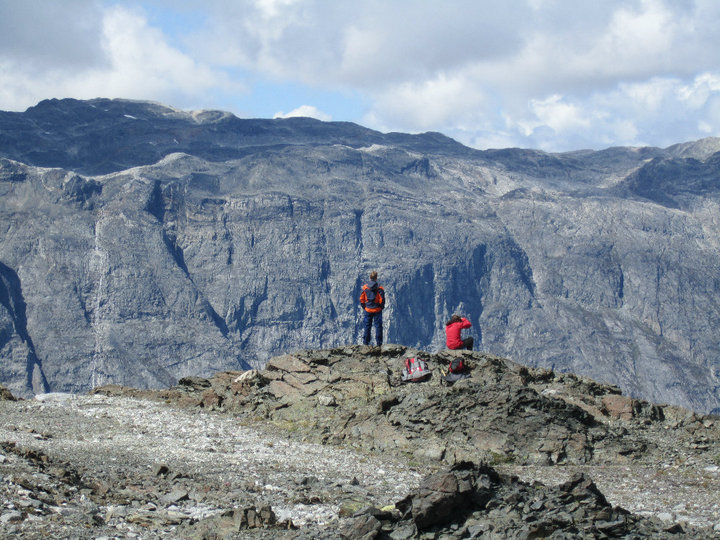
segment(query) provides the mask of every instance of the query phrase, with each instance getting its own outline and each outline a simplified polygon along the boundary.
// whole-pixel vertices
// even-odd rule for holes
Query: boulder
[[[15,398],[16,399],[8,389],[1,385],[0,386],[0,401],[15,401]]]
[[[602,402],[602,411],[607,415],[613,418],[628,421],[634,419],[634,407],[636,400],[622,395],[613,395],[603,397]]]

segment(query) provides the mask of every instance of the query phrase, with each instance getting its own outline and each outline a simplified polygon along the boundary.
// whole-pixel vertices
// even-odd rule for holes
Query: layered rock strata
[[[709,412],[719,406],[720,306],[716,276],[720,273],[718,139],[710,139],[666,148],[617,148],[556,154],[517,149],[477,151],[437,134],[382,134],[353,124],[306,119],[248,120],[218,111],[184,112],[151,103],[99,99],[87,101],[47,100],[21,113],[0,113],[0,379],[19,397],[50,391],[82,392],[107,383],[163,389],[183,377],[262,366],[273,356],[297,349],[334,347],[360,342],[362,328],[357,299],[363,278],[376,269],[387,292],[386,341],[429,350],[443,348],[443,323],[456,311],[470,318],[476,343],[485,351],[528,365],[584,375],[619,386],[629,396]]]

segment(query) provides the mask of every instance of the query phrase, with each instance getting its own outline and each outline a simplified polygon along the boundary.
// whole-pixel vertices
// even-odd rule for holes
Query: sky
[[[326,121],[349,121],[384,132],[439,132],[477,149],[520,147],[556,152],[624,146],[666,146],[720,134],[720,0],[307,0],[0,0],[0,111],[22,111],[47,98],[122,98],[154,101],[183,110],[220,109],[245,119],[309,116]]]

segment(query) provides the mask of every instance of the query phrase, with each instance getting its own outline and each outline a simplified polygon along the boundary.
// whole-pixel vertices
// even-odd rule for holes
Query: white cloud
[[[106,63],[103,53],[97,46],[101,33],[102,11],[98,2],[90,0],[66,0],[62,2],[44,2],[37,0],[14,1],[10,0],[0,0],[0,63],[34,73],[58,67],[85,67],[91,65],[97,66]]]
[[[530,99],[530,109],[536,119],[533,126],[522,123],[519,123],[520,128],[529,136],[537,127],[546,126],[552,129],[556,132],[562,132],[572,130],[580,130],[587,129],[591,123],[587,112],[582,110],[578,105],[566,102],[561,95],[555,94],[543,100]]]
[[[410,82],[402,83],[390,89],[376,94],[371,112],[366,119],[376,124],[382,124],[383,129],[392,129],[393,125],[413,126],[414,130],[426,131],[430,130],[441,131],[439,126],[464,125],[477,121],[472,109],[480,110],[485,99],[481,88],[468,84],[468,79],[461,75],[452,77],[440,73],[437,77],[416,83]],[[462,105],[458,101],[458,96],[462,96]]]
[[[674,79],[650,79],[652,80],[634,83],[623,83],[618,86],[622,93],[618,95],[616,104],[627,100],[636,107],[641,108],[647,113],[656,113],[662,109],[667,99],[671,97],[678,85],[678,81]],[[612,106],[612,102],[607,105]]]
[[[501,144],[558,150],[619,144],[667,144],[720,133],[720,34],[720,2],[709,0],[512,0],[500,2],[413,0],[342,2],[331,0],[187,0],[178,4],[165,0],[67,0],[60,9],[50,2],[27,0],[0,20],[0,108],[16,110],[46,97],[125,97],[163,101],[179,107],[219,107],[255,115],[250,101],[264,99],[264,114],[293,103],[316,103],[281,115],[301,114],[327,119],[331,109],[335,119],[357,121],[384,131],[441,131],[470,145]],[[318,102],[316,95],[358,95],[353,117],[342,117],[338,104]],[[172,17],[176,10],[196,14],[180,32],[161,27],[163,14]],[[300,87],[309,89],[297,96],[283,95]],[[261,80],[262,90],[252,89]]]
[[[258,0],[257,5],[261,12],[268,18],[274,18],[281,14],[283,10],[297,3],[300,0]]]
[[[324,121],[331,121],[332,117],[329,115],[320,111],[316,107],[308,105],[303,105],[287,113],[279,112],[275,114],[273,118],[309,117]]]
[[[150,27],[142,14],[117,7],[107,11],[104,20],[103,45],[111,62],[111,69],[95,73],[91,80],[94,86],[102,90],[104,95],[111,93],[125,97],[142,98],[146,96],[165,95],[169,96],[196,95],[210,90],[218,86],[227,86],[231,84],[222,73],[198,62],[189,56],[168,45],[165,36],[158,29]]]
[[[696,109],[703,107],[712,98],[720,95],[720,73],[701,73],[690,83],[682,86],[678,89],[677,93],[680,100],[688,104],[689,107]]]
[[[62,56],[66,63],[59,61],[39,71],[36,62],[23,62],[20,53],[13,58],[3,49],[4,54],[0,54],[0,74],[4,75],[0,84],[0,98],[4,109],[18,110],[33,105],[42,99],[54,97],[73,97],[83,99],[98,97],[116,97],[157,100],[180,106],[196,101],[202,102],[203,95],[219,88],[241,91],[243,85],[231,82],[223,72],[198,62],[191,57],[168,45],[166,37],[159,29],[150,27],[142,12],[116,6],[105,10],[96,22],[98,29],[84,40],[95,53],[87,56],[93,60],[83,62],[81,57]]]
[[[575,3],[576,7],[590,13],[573,12],[569,2],[554,2],[565,11],[551,22],[546,11],[532,25],[519,19],[514,30],[506,26],[505,31],[525,34],[521,47],[505,49],[502,55],[482,55],[439,75],[371,88],[373,99],[367,119],[384,126],[390,118],[407,131],[422,131],[432,122],[448,134],[470,145],[497,140],[554,150],[622,144],[651,144],[664,145],[720,132],[720,126],[710,107],[720,96],[716,82],[720,76],[720,60],[708,57],[708,51],[720,46],[720,38],[707,20],[720,20],[720,4],[708,2],[665,2],[658,0],[644,0],[635,2]],[[440,78],[453,81],[452,89],[440,99],[431,99],[429,90]]]

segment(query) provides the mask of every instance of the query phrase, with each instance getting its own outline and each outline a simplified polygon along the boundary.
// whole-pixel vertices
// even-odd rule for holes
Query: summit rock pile
[[[720,454],[720,424],[715,416],[700,415],[675,406],[659,405],[624,396],[617,387],[586,378],[539,368],[529,368],[500,357],[471,351],[446,351],[431,353],[392,344],[381,347],[352,346],[334,349],[301,351],[272,358],[263,371],[223,372],[209,379],[183,378],[176,387],[161,391],[145,391],[114,386],[99,387],[94,392],[166,399],[180,404],[241,414],[245,418],[266,421],[317,443],[347,445],[365,450],[404,455],[418,462],[429,461],[449,463],[480,460],[494,463],[549,464],[615,463],[663,455],[681,455],[701,449]],[[401,383],[400,374],[406,357],[422,357],[434,373],[428,381],[420,383]],[[441,374],[453,356],[462,356],[471,376],[449,385]]]
[[[146,501],[117,511],[143,515],[157,532],[215,539],[227,534],[248,537],[325,538],[491,538],[552,536],[572,538],[706,538],[720,533],[720,443],[718,418],[626,397],[615,387],[577,376],[521,366],[506,359],[476,352],[449,351],[433,354],[396,345],[379,348],[358,346],[297,352],[272,358],[265,369],[219,373],[209,379],[190,377],[165,390],[147,390],[111,385],[98,388],[79,400],[75,414],[85,408],[107,407],[107,412],[139,410],[130,424],[132,433],[150,448],[157,446],[168,471],[145,465],[144,480],[134,480],[133,496],[148,492]],[[424,383],[400,383],[400,371],[406,356],[421,356],[432,369],[432,377]],[[454,355],[462,355],[471,376],[448,386],[440,373]],[[52,438],[43,436],[15,441],[33,447],[53,448]],[[133,528],[118,513],[103,525]],[[106,489],[107,500],[100,498],[98,513],[114,500],[114,489]],[[251,530],[247,514],[268,516]],[[177,523],[169,523],[166,511],[173,491],[177,496],[170,511]],[[189,415],[184,428],[177,428],[177,416]],[[198,484],[212,486],[204,496],[197,493]],[[199,465],[198,452],[207,452],[207,465]],[[238,465],[248,455],[258,455],[258,460]],[[164,425],[153,434],[152,422]],[[123,429],[114,438],[121,444]]]

